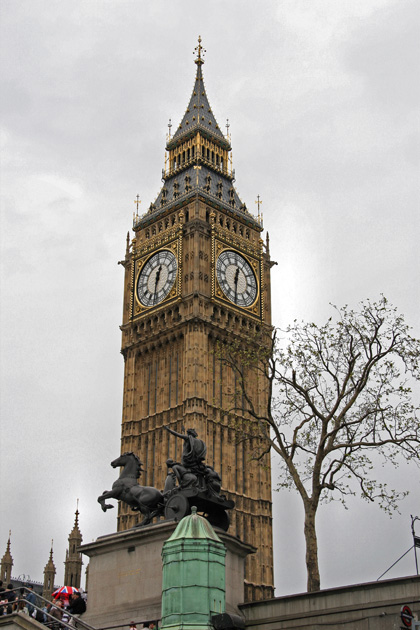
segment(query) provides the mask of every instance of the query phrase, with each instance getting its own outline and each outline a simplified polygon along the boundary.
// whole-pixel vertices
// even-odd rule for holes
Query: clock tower
[[[210,106],[203,80],[203,49],[199,38],[194,86],[186,111],[175,133],[167,137],[165,167],[162,174],[163,187],[145,215],[134,217],[134,237],[131,243],[128,234],[126,251],[122,336],[122,353],[125,361],[121,452],[132,451],[139,455],[145,470],[138,482],[163,489],[169,458],[180,460],[182,445],[163,426],[182,433],[193,427],[207,446],[206,462],[221,474],[222,492],[235,502],[229,532],[258,549],[247,559],[244,599],[250,601],[273,597],[273,574],[271,472],[269,453],[257,462],[251,458],[255,449],[264,445],[258,436],[244,441],[241,428],[247,421],[238,410],[228,414],[229,401],[236,390],[235,376],[219,358],[218,344],[233,339],[242,341],[245,348],[260,330],[271,325],[270,274],[271,265],[268,248],[261,239],[262,221],[250,213],[234,187],[235,174],[232,168],[230,138],[222,133]],[[139,522],[141,516],[130,511],[126,504],[119,502],[118,530],[125,530]],[[249,386],[254,395],[258,392],[259,404],[265,405],[266,397],[256,376],[250,375]]]

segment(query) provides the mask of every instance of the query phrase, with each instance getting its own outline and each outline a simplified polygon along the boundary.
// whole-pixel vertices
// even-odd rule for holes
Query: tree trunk
[[[305,505],[305,516],[304,531],[306,546],[307,585],[307,592],[320,591],[320,578],[318,562],[318,547],[315,524],[316,509],[310,502]]]

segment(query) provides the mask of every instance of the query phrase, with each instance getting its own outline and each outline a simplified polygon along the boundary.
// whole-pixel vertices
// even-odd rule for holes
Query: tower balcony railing
[[[162,171],[162,180],[175,175],[190,167],[198,164],[202,164],[209,167],[214,171],[233,180],[235,179],[235,170],[231,167],[229,170],[227,163],[221,164],[209,159],[200,153],[187,159],[174,167],[170,164],[165,164],[165,168]]]

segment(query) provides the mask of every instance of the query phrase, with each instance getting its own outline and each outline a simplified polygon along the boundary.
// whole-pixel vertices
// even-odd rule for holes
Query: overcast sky
[[[207,51],[203,72],[210,103],[221,129],[229,118],[237,192],[251,210],[259,193],[275,266],[272,271],[273,320],[280,327],[297,318],[323,323],[331,313],[330,303],[355,306],[365,297],[376,298],[382,293],[403,313],[419,337],[419,82],[420,2],[407,0],[232,0],[228,1],[4,0],[0,2],[1,82],[1,454],[0,558],[12,529],[13,573],[41,581],[53,538],[58,583],[62,583],[65,551],[79,497],[80,527],[86,543],[116,529],[116,509],[104,514],[95,500],[117,477],[109,462],[120,454],[123,359],[119,352],[123,286],[122,260],[137,193],[144,212],[160,191],[168,119],[178,125],[189,102],[195,74],[193,51],[199,34]],[[347,511],[333,504],[320,509],[318,520],[322,585],[326,587],[374,580],[411,546],[410,514],[420,515],[419,470],[402,465],[399,470],[379,470],[390,484],[413,491],[392,521],[375,506],[352,500]],[[298,497],[285,491],[274,495],[277,596],[306,589],[302,512]],[[415,573],[413,551],[385,577]]]

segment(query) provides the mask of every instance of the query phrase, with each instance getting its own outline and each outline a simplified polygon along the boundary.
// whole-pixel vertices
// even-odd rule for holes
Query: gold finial
[[[229,119],[227,119],[226,122],[226,135],[229,139],[230,138],[229,131],[230,126]]]
[[[257,201],[256,199],[255,203],[258,204],[258,217],[260,217],[260,206],[262,203],[261,199],[260,201],[260,197],[261,196],[257,195]]]
[[[138,211],[139,205],[141,202],[140,198],[139,200],[139,196],[137,193],[136,200],[134,200],[134,202],[137,206],[137,214],[138,216]]]
[[[79,504],[79,500],[77,497],[77,502],[75,516],[75,527],[78,526],[78,520],[79,512],[78,508]]]
[[[201,42],[202,40],[200,35],[198,38],[198,46],[193,50],[197,53],[197,57],[194,62],[198,65],[203,65],[204,61],[201,55],[205,53],[207,51],[201,46]]]
[[[172,125],[171,120],[170,118],[168,124],[168,129],[167,140],[169,141],[171,137],[171,129]]]
[[[197,165],[194,165],[193,167],[196,172],[196,185],[198,188],[199,184],[199,170],[201,170],[201,166]]]

